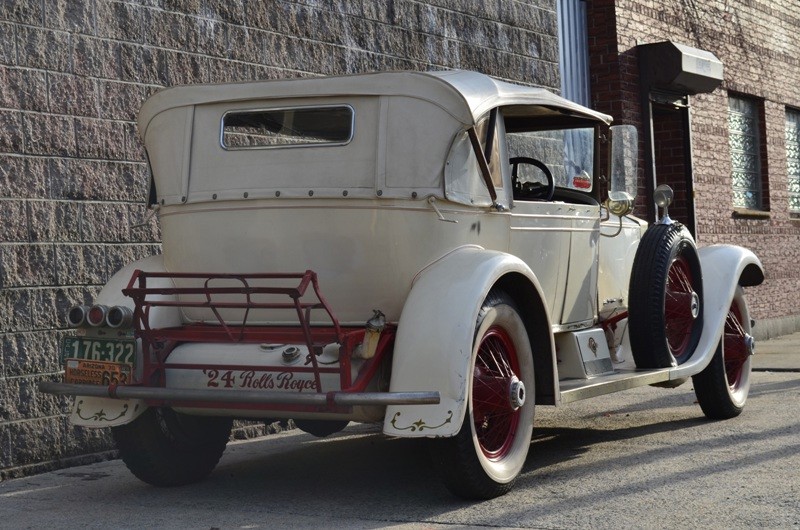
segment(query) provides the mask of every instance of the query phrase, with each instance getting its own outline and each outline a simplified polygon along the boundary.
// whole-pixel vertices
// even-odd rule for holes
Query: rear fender
[[[518,258],[505,253],[470,246],[460,248],[423,269],[417,276],[402,311],[395,340],[390,391],[439,391],[441,398],[440,405],[395,405],[387,407],[383,430],[386,434],[405,437],[452,437],[460,430],[466,407],[466,398],[472,360],[476,321],[483,301],[494,286],[504,288],[516,301],[527,327],[535,353],[535,369],[543,371],[536,378],[549,383],[550,388],[536,388],[537,392],[554,393],[555,369],[553,339],[540,285],[530,268]],[[531,329],[531,322],[536,324],[536,330]]]
[[[136,269],[148,272],[166,272],[162,255],[154,255],[131,263],[125,266],[116,273],[112,277],[99,293],[95,303],[110,306],[118,305],[129,307],[132,311],[134,307],[133,299],[124,295],[121,291],[127,287]],[[149,322],[153,328],[173,327],[182,325],[180,309],[176,307],[161,307],[157,306],[150,309]],[[148,287],[165,288],[175,287],[174,283],[169,278],[148,278]],[[149,300],[170,300],[175,298],[173,296],[149,296]]]
[[[81,396],[75,396],[70,421],[75,425],[98,428],[123,425],[132,422],[148,408],[143,400],[133,399],[126,400]],[[109,306],[125,306],[133,310],[134,304],[132,299],[122,294],[122,289],[126,287],[136,269],[151,272],[164,272],[163,256],[155,255],[130,263],[114,274],[98,295],[94,303]],[[178,308],[170,307],[153,307],[150,313],[149,321],[154,328],[181,326],[181,316]],[[149,287],[175,287],[170,279],[151,278],[148,282]],[[138,366],[142,366],[140,344],[137,348]]]
[[[700,372],[708,365],[714,354],[723,332],[728,311],[735,294],[737,286],[753,286],[761,284],[764,278],[763,266],[757,256],[748,249],[731,245],[713,245],[698,249],[703,278],[703,318],[704,326],[696,351],[689,360],[670,371],[670,380],[685,378]]]

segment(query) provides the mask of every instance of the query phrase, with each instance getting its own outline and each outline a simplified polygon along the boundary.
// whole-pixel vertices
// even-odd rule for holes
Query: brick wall
[[[143,217],[148,175],[134,122],[140,103],[162,85],[350,73],[375,70],[464,68],[551,88],[559,87],[555,0],[504,1],[440,0],[425,3],[408,0],[361,1],[193,0],[6,0],[0,4],[0,345],[0,479],[108,455],[110,445],[106,432],[71,427],[65,419],[66,401],[38,393],[34,385],[58,374],[57,347],[65,328],[64,312],[73,302],[90,300],[114,271],[133,259],[159,252],[159,231],[154,220],[139,230],[131,227]]]
[[[636,45],[668,40],[713,52],[723,63],[725,69],[723,85],[712,93],[690,97],[692,123],[694,186],[699,244],[732,243],[748,247],[758,254],[765,266],[767,279],[762,286],[747,289],[752,315],[761,321],[755,330],[761,337],[800,330],[800,221],[789,214],[785,137],[785,107],[800,108],[800,41],[795,37],[800,21],[800,4],[795,0],[711,0],[700,2],[685,0],[596,0],[589,3],[589,27],[593,102],[598,109],[614,114],[623,123],[631,123],[642,127]],[[727,122],[729,92],[757,98],[763,106],[763,175],[768,195],[766,216],[751,217],[734,214]]]

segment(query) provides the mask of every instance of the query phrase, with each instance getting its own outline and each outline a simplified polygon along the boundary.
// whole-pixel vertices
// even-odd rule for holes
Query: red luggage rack
[[[365,391],[381,363],[393,348],[396,328],[387,324],[381,334],[373,357],[364,361],[354,382],[351,376],[351,362],[356,346],[364,341],[365,329],[361,327],[342,328],[319,290],[316,273],[312,272],[281,274],[219,274],[147,272],[136,270],[123,293],[134,300],[134,335],[142,341],[142,378],[129,385],[97,385],[43,381],[38,386],[42,392],[58,395],[144,400],[148,406],[179,406],[205,408],[325,412],[348,412],[353,406],[422,405],[441,403],[438,391],[411,391],[369,392]],[[309,354],[303,367],[235,366],[165,363],[176,345],[186,342],[305,344]],[[265,372],[313,373],[317,392],[263,390],[172,388],[166,386],[166,367],[199,370],[207,369],[254,370]],[[149,316],[153,307],[209,308],[216,319],[216,323],[198,322],[170,328],[150,328]],[[246,325],[252,309],[295,310],[300,326]],[[339,343],[339,368],[321,367],[317,358],[323,347],[332,343]],[[147,279],[203,280],[203,287],[147,287]],[[321,374],[339,373],[341,390],[321,393]],[[262,283],[266,280],[284,281],[298,279],[298,287],[271,287],[253,286],[250,282]],[[234,324],[224,321],[220,310],[244,309],[241,323]],[[332,325],[311,325],[311,310],[325,310]],[[292,302],[258,302],[252,298],[256,296],[287,296]],[[216,280],[239,282],[236,286],[212,287],[208,284]],[[226,295],[244,295],[244,301],[236,302],[214,299]],[[302,301],[309,285],[313,286],[315,301]],[[195,301],[185,299],[190,296],[201,297]]]
[[[145,272],[137,269],[123,293],[133,299],[135,306],[133,317],[136,336],[142,339],[143,361],[142,379],[137,386],[151,388],[166,387],[166,360],[177,344],[188,342],[294,344],[306,344],[309,353],[303,365],[296,367],[283,366],[273,367],[240,365],[232,366],[193,364],[169,364],[171,369],[220,370],[254,370],[261,372],[313,373],[317,393],[310,393],[326,399],[307,400],[308,395],[289,396],[284,393],[225,390],[198,390],[193,397],[191,391],[166,393],[171,399],[147,399],[149,405],[175,405],[191,403],[191,407],[220,407],[222,402],[228,403],[225,408],[272,409],[314,411],[343,412],[349,405],[342,405],[335,394],[357,394],[366,397],[364,390],[393,343],[395,328],[388,325],[382,333],[375,355],[364,363],[355,381],[351,378],[351,359],[356,346],[364,340],[365,328],[342,328],[320,291],[316,274],[308,269],[305,273],[243,274]],[[150,310],[155,307],[204,308],[213,312],[216,322],[193,323],[173,328],[151,328],[149,320]],[[295,310],[300,326],[282,326],[246,325],[252,309]],[[321,366],[317,358],[324,346],[332,343],[340,344],[339,368]],[[148,279],[199,280],[203,286],[189,287],[147,287]],[[321,374],[339,373],[341,392],[321,393]],[[221,310],[244,310],[241,323],[231,324],[222,319]],[[323,310],[332,323],[328,326],[311,325],[312,310]],[[266,287],[252,285],[269,281],[288,283],[285,280],[299,280],[297,287]],[[292,299],[284,302],[256,301],[257,297],[283,297]],[[313,287],[314,297],[305,297],[309,285]],[[215,287],[211,285],[219,281],[229,285]],[[238,301],[231,301],[237,294],[244,298]],[[240,399],[230,400],[232,392]],[[124,390],[119,386],[114,393]]]

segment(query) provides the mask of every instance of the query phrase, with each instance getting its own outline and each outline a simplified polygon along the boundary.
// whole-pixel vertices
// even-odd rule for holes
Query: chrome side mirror
[[[659,208],[663,208],[663,214],[657,222],[657,224],[672,224],[673,221],[669,218],[668,211],[668,207],[672,202],[674,197],[674,193],[671,187],[665,184],[658,186],[654,191],[653,198],[657,207]]]
[[[609,193],[609,198],[605,201],[605,205],[609,212],[615,216],[622,217],[631,213],[634,207],[634,197],[624,191],[613,191]]]

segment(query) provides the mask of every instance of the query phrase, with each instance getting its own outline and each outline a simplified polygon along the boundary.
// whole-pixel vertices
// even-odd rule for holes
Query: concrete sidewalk
[[[796,370],[800,373],[800,332],[766,340],[756,342],[756,353],[753,359],[753,369],[763,371],[787,371]]]

